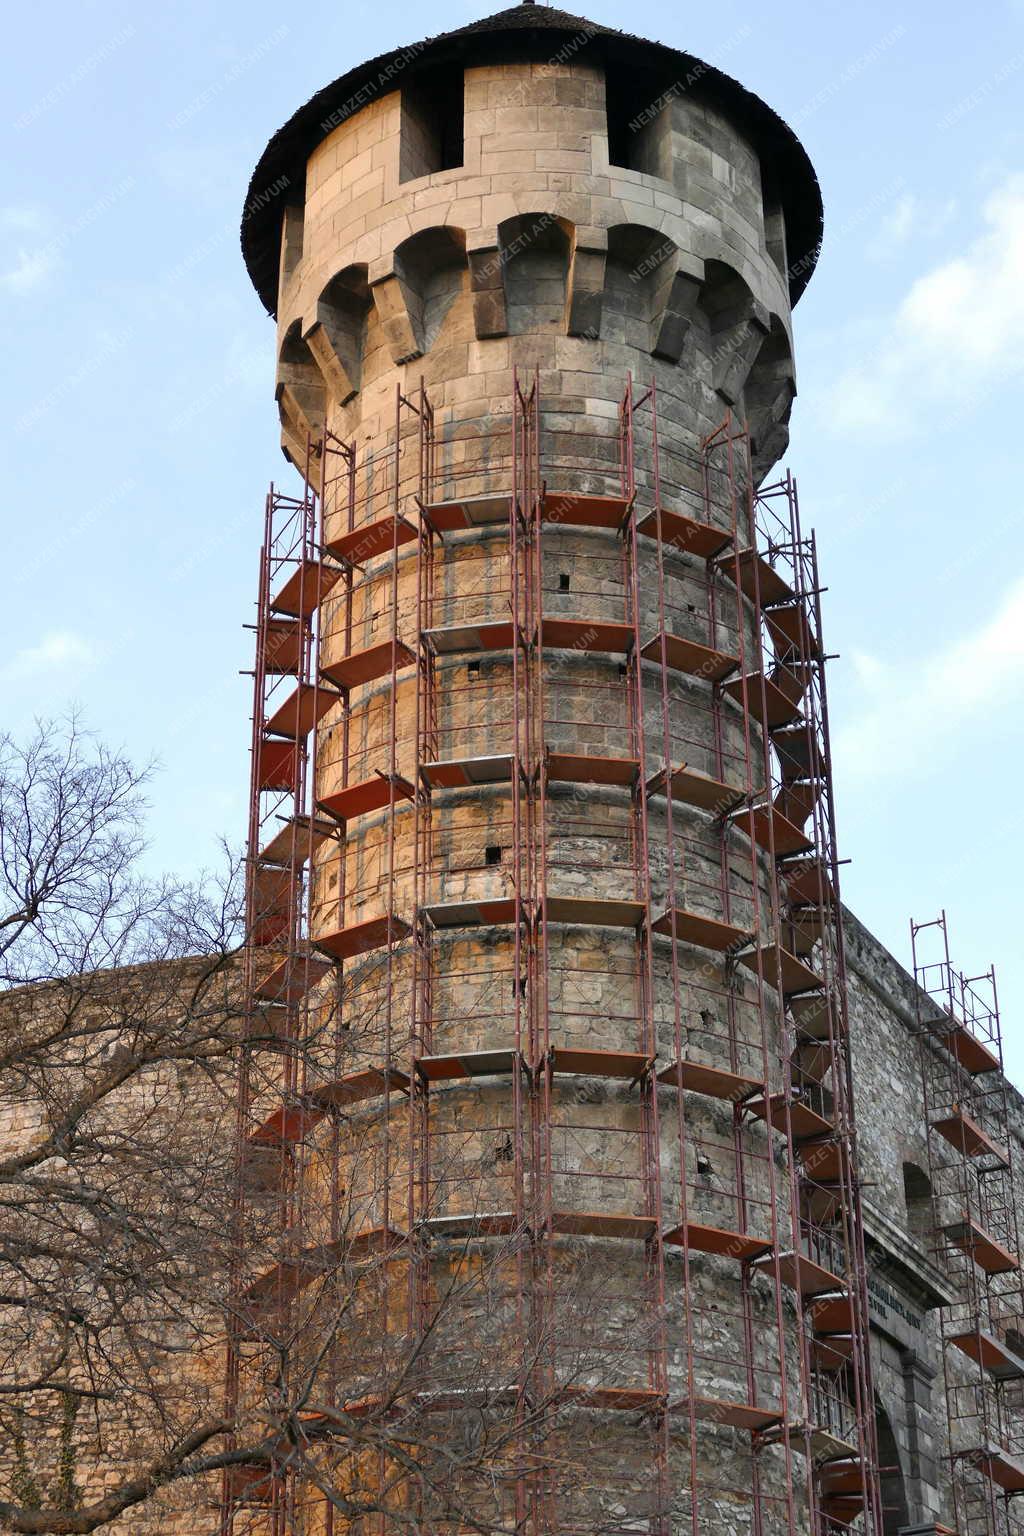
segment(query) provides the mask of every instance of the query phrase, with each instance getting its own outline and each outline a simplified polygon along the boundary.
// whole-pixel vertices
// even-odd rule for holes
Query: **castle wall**
[[[899,1469],[886,1477],[886,1502],[899,1512],[899,1522],[914,1526],[949,1520],[949,1487],[944,1458],[948,1453],[935,1290],[942,1280],[933,1267],[929,1225],[903,1187],[903,1162],[927,1168],[912,977],[856,917],[846,912],[846,930],[854,1075],[868,1229],[873,1360],[876,1394],[893,1441],[881,1444],[882,1465]],[[155,1501],[108,1527],[115,1536],[144,1536],[167,1531],[194,1536],[207,1530],[220,1501],[216,1478],[203,1488],[176,1483]],[[100,1459],[89,1433],[83,1433],[76,1454],[76,1480],[87,1500],[100,1495],[137,1465],[131,1453],[123,1461]],[[5,1100],[0,1125],[0,1148],[5,1155],[26,1148],[46,1125],[41,1105],[23,1095]],[[51,1433],[30,1436],[27,1465],[43,1487],[57,1474],[60,1436],[55,1425]],[[214,1099],[204,1108],[199,1080],[188,1091],[192,1111],[213,1131],[221,1111]],[[174,1069],[139,1090],[144,1094],[159,1091],[173,1100],[182,1087]],[[1017,1145],[1024,1149],[1024,1099],[1012,1089],[1010,1103]],[[14,1449],[9,1442],[1,1474],[6,1483],[14,1469]],[[604,1003],[603,980],[596,973],[597,1005]],[[711,1263],[697,1283],[715,1283]],[[210,1381],[216,1397],[220,1379]]]
[[[914,979],[859,920],[846,913],[846,932],[854,1086],[867,1233],[876,1394],[895,1438],[888,1450],[900,1469],[890,1482],[889,1498],[904,1508],[908,1525],[954,1522],[947,1461],[949,1451],[938,1304],[956,1299],[956,1277],[945,1266],[934,1223],[935,1211],[926,1193],[929,1163],[921,1054],[933,1048],[922,1041],[917,1024]],[[1024,1097],[1011,1085],[1007,1103],[1015,1171],[1024,1166]],[[954,1391],[978,1380],[978,1371],[954,1350],[947,1350],[947,1368]]]

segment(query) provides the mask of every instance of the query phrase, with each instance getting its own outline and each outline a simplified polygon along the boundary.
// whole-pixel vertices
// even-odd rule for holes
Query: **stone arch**
[[[890,1416],[876,1393],[875,1402],[875,1421],[879,1459],[883,1536],[896,1536],[899,1531],[910,1524],[909,1507],[905,1478],[901,1463],[899,1447]]]
[[[691,270],[685,270],[677,243],[660,230],[633,224],[613,225],[608,231],[608,259],[605,299],[611,330],[606,332],[610,340],[638,347],[677,363],[702,285],[699,263],[691,263]]]
[[[747,282],[735,268],[716,258],[705,261],[704,282],[700,297],[700,306],[706,316],[709,329],[712,369],[712,387],[729,406],[738,407],[747,380],[769,329],[769,317],[766,309],[755,297]]]
[[[751,437],[751,449],[755,480],[758,484],[785,452],[789,441],[789,421],[796,392],[795,372],[790,337],[779,315],[771,314],[769,321],[769,329],[749,374],[744,392]]]
[[[278,356],[276,394],[288,456],[300,469],[305,465],[305,436],[320,437],[325,420],[326,398],[323,376],[301,332],[301,321],[295,320],[288,328],[282,340]]]
[[[468,286],[468,272],[465,231],[449,226],[431,226],[412,235],[398,246],[395,253],[395,270],[405,290],[411,327],[421,353],[429,351],[436,341],[452,308]]]
[[[345,405],[360,389],[368,316],[372,304],[368,284],[368,272],[365,264],[352,264],[336,274],[324,287],[317,302],[314,319],[303,335],[303,339],[319,367],[329,394],[338,405]]]
[[[396,366],[408,363],[427,351],[437,338],[450,311],[468,284],[465,231],[449,226],[430,226],[406,238],[389,257],[381,258],[371,269],[371,294],[384,341]]]
[[[504,279],[508,330],[511,334],[563,329],[566,325],[570,264],[576,241],[576,228],[570,221],[550,212],[521,213],[504,221],[498,226],[498,252]]]

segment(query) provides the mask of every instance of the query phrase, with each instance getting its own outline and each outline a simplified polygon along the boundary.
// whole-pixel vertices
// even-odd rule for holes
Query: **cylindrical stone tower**
[[[315,804],[302,1071],[284,1084],[304,1113],[272,1122],[292,1157],[291,1257],[272,1272],[295,1295],[336,1264],[294,1375],[317,1359],[321,1477],[274,1496],[274,1531],[794,1532],[873,1522],[857,1228],[842,1054],[841,960],[818,678],[817,590],[783,486],[781,519],[757,526],[755,493],[784,448],[794,386],[789,312],[814,267],[822,219],[815,176],[797,139],[759,99],[699,60],[528,2],[358,68],[321,92],[273,138],[252,179],[242,248],[258,293],[278,321],[277,393],[285,451],[317,496],[318,627],[309,695]]]

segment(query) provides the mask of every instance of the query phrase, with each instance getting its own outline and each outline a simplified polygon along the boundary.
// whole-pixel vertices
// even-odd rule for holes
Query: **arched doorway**
[[[875,1405],[876,1430],[880,1472],[881,1498],[883,1509],[883,1536],[895,1536],[898,1531],[909,1524],[909,1512],[905,1482],[898,1446],[890,1418],[876,1394]]]

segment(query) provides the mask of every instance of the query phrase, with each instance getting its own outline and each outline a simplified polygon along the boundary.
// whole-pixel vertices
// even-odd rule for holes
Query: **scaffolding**
[[[945,911],[936,920],[911,924],[923,1104],[927,1139],[933,1255],[955,1299],[941,1309],[943,1367],[955,1529],[959,1536],[990,1536],[1022,1529],[1013,1500],[1024,1493],[1024,1288],[1020,1268],[1019,1191],[1014,1168],[1014,1139],[1009,1122],[1008,1085],[1004,1074],[995,969],[969,977],[952,966]]]
[[[317,668],[320,605],[341,574],[320,560],[316,500],[309,487],[315,451],[308,445],[302,497],[294,499],[271,486],[266,503],[256,608],[248,841],[245,871],[244,1033],[239,1054],[235,1196],[233,1215],[234,1280],[227,1326],[227,1413],[232,1420],[274,1395],[289,1395],[287,1365],[267,1344],[287,1327],[292,1260],[283,1235],[302,1228],[304,1187],[294,1156],[306,1124],[322,1110],[307,1099],[304,1045],[309,997],[327,969],[307,944],[309,875],[316,850],[332,835],[330,825],[310,810],[311,780],[310,729],[333,703]],[[222,1526],[229,1529],[233,1511],[242,1504],[260,1508],[271,1536],[279,1536],[290,1527],[288,1483],[273,1445],[262,1460],[227,1467],[223,1477]]]
[[[271,1382],[276,1406],[303,1405],[268,1441],[266,1460],[225,1474],[221,1533],[341,1532],[340,1517],[304,1475],[310,1455],[371,1512],[343,1529],[389,1531],[389,1510],[457,1531],[458,1516],[427,1511],[417,1479],[398,1477],[388,1447],[395,1430],[433,1456],[448,1427],[471,1410],[492,1437],[486,1510],[463,1489],[471,1516],[542,1535],[707,1532],[741,1508],[752,1533],[881,1531],[818,575],[791,478],[754,494],[747,432],[730,417],[694,452],[661,443],[656,388],[626,383],[608,416],[581,418],[570,434],[541,397],[539,379],[516,375],[507,411],[468,423],[436,409],[425,388],[395,395],[391,421],[365,451],[328,433],[308,450],[305,497],[291,505],[272,492],[261,568],[249,854],[248,1032],[275,1011],[270,1070],[254,1074],[264,1042],[246,1043],[239,1090],[239,1246],[252,1228],[252,1168],[259,1153],[260,1199],[276,1201],[259,1260],[239,1268],[228,1348],[229,1413]],[[333,1318],[321,1350],[284,1349],[328,1304]],[[292,626],[277,671],[266,660],[280,615]],[[265,832],[271,796],[292,797],[272,839]],[[344,1441],[353,1421],[362,1426],[361,1450]]]

